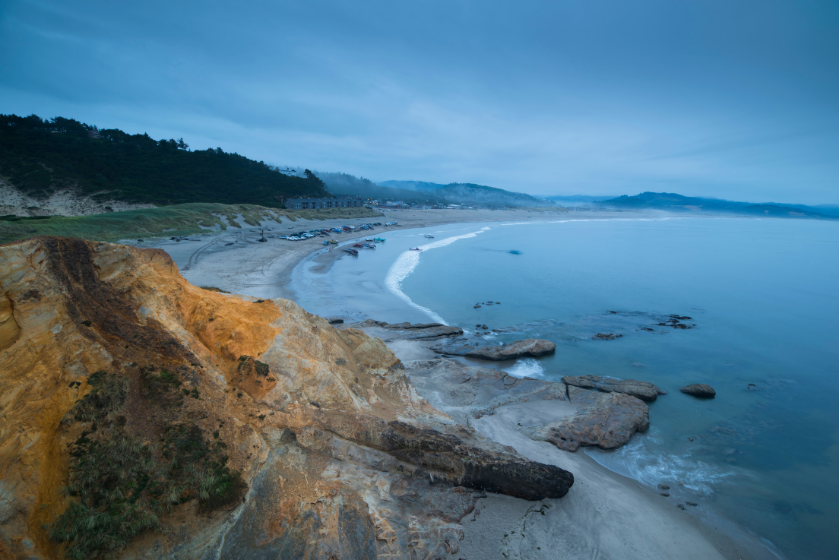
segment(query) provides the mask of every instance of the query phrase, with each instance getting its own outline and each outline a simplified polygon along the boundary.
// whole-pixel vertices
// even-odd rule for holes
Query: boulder
[[[550,442],[560,449],[571,452],[575,451],[581,446],[596,446],[602,449],[614,449],[627,443],[634,433],[647,431],[649,424],[649,414],[647,405],[639,399],[623,393],[593,393],[591,404],[584,407],[574,414],[540,428],[531,429],[527,435],[533,439]]]
[[[716,394],[715,390],[710,386],[706,384],[694,384],[682,387],[679,390],[684,393],[700,398],[714,398]]]
[[[603,392],[620,393],[628,394],[648,402],[655,401],[658,395],[668,394],[663,391],[657,386],[651,383],[632,379],[622,379],[608,378],[591,375],[586,376],[563,376],[562,381],[568,385],[588,389],[596,389]]]
[[[511,360],[523,357],[538,357],[554,353],[557,347],[552,341],[532,338],[510,343],[494,346],[480,346],[472,345],[463,341],[457,341],[450,343],[441,343],[430,348],[437,353],[463,356],[496,361]]]

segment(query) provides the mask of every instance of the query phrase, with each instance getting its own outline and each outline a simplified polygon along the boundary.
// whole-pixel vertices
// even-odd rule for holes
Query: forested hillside
[[[381,186],[365,178],[338,172],[325,172],[315,171],[316,175],[324,182],[331,193],[338,195],[349,195],[372,199],[377,199],[381,201],[404,201],[417,203],[442,204],[446,202],[443,197],[435,196],[434,193]]]
[[[729,213],[767,217],[785,217],[837,219],[837,210],[830,207],[811,207],[803,205],[791,205],[772,203],[762,203],[758,204],[725,200],[694,197],[688,197],[673,193],[665,193],[645,192],[631,197],[626,195],[612,199],[595,202],[595,205],[604,207],[631,210],[663,210],[681,212]]]
[[[37,116],[0,115],[0,177],[30,196],[44,197],[56,190],[66,188],[105,199],[164,205],[193,202],[211,202],[229,204],[245,203],[280,208],[283,198],[300,196],[321,197],[330,196],[323,182],[307,170],[305,178],[285,176],[264,164],[234,153],[227,153],[219,148],[193,151],[181,140],[154,140],[146,134],[131,135],[116,129],[99,129],[74,120],[58,117],[45,121]]]
[[[548,207],[556,205],[553,201],[532,196],[527,194],[509,191],[497,188],[469,183],[459,183],[441,184],[418,181],[404,181],[391,180],[378,183],[381,186],[413,190],[442,198],[450,202],[462,204],[472,204],[493,207],[506,206],[529,207]]]

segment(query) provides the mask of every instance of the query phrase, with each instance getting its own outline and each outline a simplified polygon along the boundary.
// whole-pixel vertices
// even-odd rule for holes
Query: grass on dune
[[[115,241],[123,239],[148,238],[166,236],[194,235],[216,225],[221,231],[231,227],[262,226],[287,220],[294,221],[298,218],[313,219],[370,217],[382,215],[377,212],[364,208],[293,211],[268,208],[255,205],[229,205],[209,203],[190,203],[150,209],[133,210],[85,216],[58,216],[22,218],[0,215],[0,244],[40,235],[55,235],[99,241]]]

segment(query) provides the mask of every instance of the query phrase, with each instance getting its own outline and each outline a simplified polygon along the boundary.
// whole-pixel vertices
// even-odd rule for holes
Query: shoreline
[[[267,235],[283,235],[288,232],[378,222],[398,221],[398,225],[389,227],[382,226],[363,232],[336,234],[330,237],[342,243],[369,236],[377,236],[393,231],[463,223],[524,221],[545,219],[588,220],[650,217],[654,214],[629,212],[581,212],[538,210],[389,210],[383,217],[313,220],[299,218],[295,221],[284,220],[279,224],[268,221],[265,226],[247,226],[189,236],[187,241],[155,239],[141,243],[124,240],[124,244],[145,248],[157,248],[165,250],[173,259],[184,277],[194,285],[218,288],[227,292],[266,298],[296,299],[289,286],[293,270],[301,261],[324,248],[322,237],[295,242],[270,238],[267,243],[259,243],[260,229],[265,229]]]
[[[272,239],[267,243],[258,243],[259,228],[244,227],[242,231],[218,233],[197,241],[152,243],[140,246],[156,246],[165,250],[172,256],[185,278],[194,284],[257,297],[295,299],[289,285],[294,268],[307,258],[324,249],[322,237],[296,242]],[[608,482],[612,490],[622,495],[622,503],[647,508],[687,531],[702,536],[723,558],[763,560],[776,557],[756,539],[747,534],[738,539],[706,523],[697,515],[679,510],[665,501],[653,490],[634,480],[609,470],[582,452],[571,454],[554,450],[561,455],[571,455],[562,461],[576,473],[585,472],[583,479],[592,478]],[[332,236],[342,243],[368,236],[376,236],[392,231],[461,223],[522,221],[535,218],[576,219],[584,220],[605,219],[652,218],[651,214],[635,213],[565,213],[525,211],[478,211],[470,216],[471,211],[396,211],[386,217],[348,220],[298,220],[290,227],[288,222],[272,226],[266,234],[282,234],[292,228],[296,231],[372,221],[398,221],[400,226],[389,228],[380,227],[363,233]],[[497,546],[497,540],[491,540],[498,525],[512,522],[515,517],[505,513],[511,509],[503,504],[512,498],[492,496],[482,504],[485,510],[481,519],[464,520],[466,540],[461,544],[468,550],[484,554],[482,546]],[[511,445],[527,458],[548,463],[553,450],[531,447],[537,442],[526,440],[506,439],[498,434],[499,427],[489,423],[487,436],[505,445]],[[388,343],[401,359],[417,359],[409,356],[409,347],[419,350],[423,345]],[[599,490],[582,480],[577,488],[597,503]],[[333,263],[345,254],[339,251],[329,257],[322,258],[318,265],[324,268],[323,273],[329,273]],[[679,541],[684,535],[662,533],[650,527],[649,532],[660,538]],[[526,509],[534,504],[515,500]],[[401,212],[421,215],[412,217],[400,216]],[[560,506],[569,501],[567,497],[558,502]]]

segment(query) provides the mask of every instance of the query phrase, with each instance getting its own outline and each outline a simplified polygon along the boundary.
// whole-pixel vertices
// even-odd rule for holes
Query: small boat
[[[359,255],[358,254],[358,251],[354,249],[344,249],[344,251],[355,256]]]
[[[372,244],[366,244],[365,243],[364,248],[372,249],[376,249],[376,246]]]
[[[334,240],[328,240],[327,243],[332,244],[338,244],[338,241]]]
[[[374,242],[380,243],[384,243],[386,240],[383,238],[374,238]]]
[[[376,240],[373,238],[366,238],[365,241],[368,242],[373,242]]]
[[[353,247],[360,247],[358,248],[364,247],[364,245],[360,243],[357,243],[353,244]]]
[[[411,251],[416,251],[420,252],[423,250],[419,248],[410,248]]]
[[[330,241],[324,241],[323,244],[324,245],[326,246],[330,244]]]
[[[434,236],[429,234],[425,234],[424,237],[426,238],[433,239],[434,237]]]

